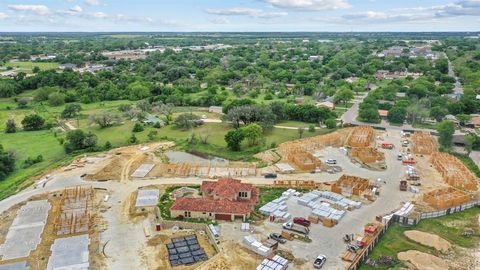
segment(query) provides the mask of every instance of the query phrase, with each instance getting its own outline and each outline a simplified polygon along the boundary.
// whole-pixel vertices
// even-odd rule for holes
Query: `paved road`
[[[454,91],[455,94],[463,95],[464,90],[462,85],[457,75],[455,74],[453,65],[448,57],[447,56],[448,62],[448,75],[451,77],[455,78]]]

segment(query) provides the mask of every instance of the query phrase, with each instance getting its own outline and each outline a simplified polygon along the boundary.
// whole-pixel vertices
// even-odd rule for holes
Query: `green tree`
[[[466,134],[464,140],[464,148],[467,153],[467,155],[470,155],[476,142],[478,138],[475,134]]]
[[[67,104],[61,114],[61,117],[64,118],[73,118],[77,117],[82,109],[82,107],[78,104]]]
[[[393,108],[389,110],[388,117],[389,122],[397,124],[403,124],[406,118],[406,110],[404,107],[394,106]]]
[[[324,121],[326,122],[324,122],[326,126],[328,129],[332,129],[336,127],[337,124],[336,119],[331,118],[326,120]]]
[[[249,142],[249,144],[250,146],[258,144],[259,140],[263,135],[263,130],[261,126],[257,124],[250,124],[248,125],[241,128],[241,129],[244,136]]]
[[[13,153],[9,151],[5,151],[2,145],[0,143],[0,180],[1,180],[5,179],[8,175],[14,171],[15,167],[15,157]]]
[[[60,106],[64,104],[65,102],[65,95],[61,93],[51,93],[48,97],[48,102],[50,106]]]
[[[142,132],[144,130],[144,126],[140,123],[136,122],[132,130],[132,132]]]
[[[362,122],[363,121],[371,123],[379,123],[380,121],[380,117],[377,109],[375,108],[364,108],[359,110],[359,118]]]
[[[110,141],[106,141],[104,147],[105,150],[108,150],[112,148],[112,143],[111,145]]]
[[[308,130],[310,133],[316,132],[315,131],[315,125],[311,124],[313,125],[309,125]],[[326,120],[325,123],[326,125]]]
[[[299,138],[302,139],[303,137],[303,136],[305,129],[304,127],[298,127],[297,132],[298,130]]]
[[[203,124],[203,122],[200,118],[200,116],[190,113],[184,113],[180,115],[175,119],[174,124],[175,126],[184,130],[187,130],[191,128],[196,127]]]
[[[225,136],[225,140],[229,149],[230,149],[233,151],[240,151],[241,147],[241,143],[245,137],[242,130],[240,129],[236,129],[229,131]]]
[[[355,94],[353,91],[347,88],[342,88],[335,94],[334,98],[335,102],[343,102],[345,105],[348,101],[352,100]]]
[[[444,107],[439,106],[435,106],[430,109],[430,117],[434,118],[437,122],[443,121],[442,120],[448,113],[448,109]]]
[[[131,133],[133,134],[128,138],[127,142],[130,144],[136,144],[138,141],[137,136],[136,138],[135,134]]]
[[[14,120],[15,119],[8,119],[6,123],[6,125],[5,132],[8,133],[15,133],[17,130],[16,124]]]
[[[24,130],[27,131],[31,131],[40,130],[44,127],[45,121],[42,117],[36,114],[32,114],[24,117],[24,118],[21,122],[22,125]]]
[[[130,100],[138,100],[146,98],[150,95],[150,88],[148,84],[137,81],[128,85],[127,90],[128,92],[128,96]]]
[[[452,144],[453,136],[453,135],[455,131],[455,125],[453,122],[449,121],[443,121],[437,125],[437,131],[439,134],[439,144],[445,148],[450,148]]]
[[[147,134],[149,135],[147,135],[150,141],[153,141],[158,135],[158,131],[156,130],[152,130]]]
[[[85,132],[79,129],[75,130],[73,130],[68,132],[66,136],[66,139],[64,144],[64,148],[66,152],[66,153],[70,153],[74,151],[79,150],[90,149],[96,146],[98,140],[96,135],[90,132],[89,133],[85,133]]]

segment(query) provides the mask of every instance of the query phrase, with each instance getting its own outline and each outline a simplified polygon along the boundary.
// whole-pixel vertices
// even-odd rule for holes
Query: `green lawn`
[[[480,212],[480,208],[473,208],[462,212],[449,215],[438,218],[426,219],[422,220],[416,227],[403,227],[397,224],[392,225],[381,239],[377,245],[373,250],[369,257],[375,259],[381,256],[390,256],[395,258],[399,252],[410,250],[416,250],[436,255],[440,253],[434,249],[417,243],[407,238],[403,233],[408,230],[416,230],[436,234],[453,244],[466,248],[472,248],[479,244],[480,238],[478,219]],[[404,265],[401,261],[396,261],[394,268],[384,267],[379,267],[373,268],[366,265],[362,265],[361,270],[380,269],[395,269]],[[476,232],[474,236],[470,237],[463,237],[462,234],[467,229],[472,229]]]
[[[45,130],[31,132],[19,131],[13,134],[4,133],[6,121],[11,118],[15,120],[16,124],[20,129],[22,119],[27,115],[35,113],[39,114],[48,122],[54,123],[59,117],[65,106],[52,107],[42,103],[34,102],[24,109],[18,109],[12,98],[0,99],[0,143],[8,150],[13,150],[17,155],[17,170],[0,183],[0,199],[11,194],[19,184],[49,168],[57,166],[72,159],[64,153],[63,146],[59,144],[59,139],[64,137],[64,133]],[[172,125],[157,129],[146,126],[144,132],[134,133],[140,143],[149,142],[148,135],[150,131],[157,130],[158,134],[153,141],[158,141],[168,139],[176,142],[179,149],[222,157],[234,160],[245,160],[250,161],[255,160],[252,155],[286,141],[298,139],[299,135],[297,130],[273,129],[265,133],[264,141],[259,146],[248,146],[246,142],[242,145],[242,150],[238,152],[233,152],[227,149],[224,137],[231,127],[222,123],[207,123],[202,126],[189,130],[181,130]],[[81,115],[78,120],[72,120],[80,129],[94,133],[98,138],[98,145],[103,146],[108,140],[114,148],[126,145],[128,139],[131,135],[134,122],[124,119],[124,123],[107,128],[101,128],[95,125],[88,125],[88,115],[108,111],[120,114],[118,107],[123,104],[133,104],[132,101],[122,100],[88,104],[81,104],[82,108]],[[22,167],[24,160],[29,157],[33,158],[41,154],[45,160],[26,169]],[[208,135],[208,144],[197,143],[193,144],[188,144],[186,139],[193,135],[197,137]],[[178,112],[187,110],[200,115],[206,114],[210,117],[215,117],[202,109],[191,107],[193,108],[181,108]],[[312,132],[305,131],[303,137],[325,134],[331,130],[322,129]],[[287,125],[295,125],[308,127],[308,123],[289,121]],[[35,96],[35,91],[28,91],[24,96]]]
[[[59,65],[59,63],[51,62],[39,62],[23,61],[19,61],[17,62],[9,62],[4,65],[6,67],[18,68],[27,70],[31,70],[36,66],[40,68],[40,70],[44,70],[57,69]]]

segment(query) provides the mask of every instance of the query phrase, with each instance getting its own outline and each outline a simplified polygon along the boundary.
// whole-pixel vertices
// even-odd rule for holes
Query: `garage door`
[[[230,221],[231,219],[231,215],[229,214],[215,214],[215,219],[218,220],[223,220]]]

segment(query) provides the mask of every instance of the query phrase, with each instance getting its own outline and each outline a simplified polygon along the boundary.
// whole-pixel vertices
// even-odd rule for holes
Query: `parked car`
[[[277,178],[277,174],[275,173],[267,173],[263,176],[266,178]]]
[[[295,217],[293,220],[294,223],[307,227],[309,227],[311,224],[312,223],[308,220],[302,217]]]
[[[286,243],[286,239],[281,236],[281,234],[275,233],[271,233],[269,237],[270,238],[282,244]]]
[[[337,164],[337,161],[334,159],[327,159],[326,162],[328,164],[332,164],[330,165]]]
[[[314,268],[318,269],[322,268],[326,261],[327,257],[324,255],[318,255],[313,264]]]

